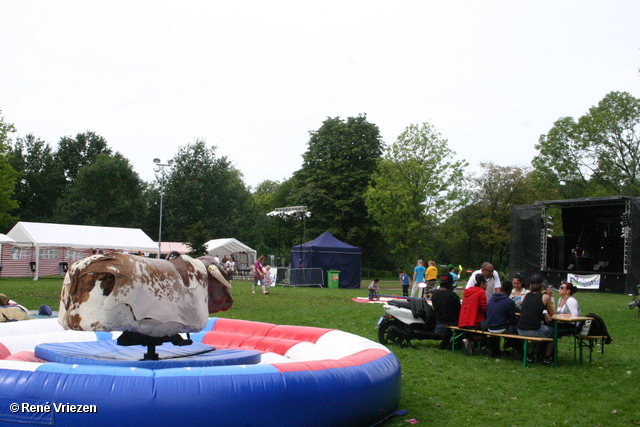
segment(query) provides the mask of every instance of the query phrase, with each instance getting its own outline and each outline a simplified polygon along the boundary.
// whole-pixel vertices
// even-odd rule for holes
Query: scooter
[[[422,340],[426,339],[439,340],[443,338],[443,334],[436,334],[434,331],[436,324],[435,314],[433,309],[429,303],[423,298],[413,298],[405,300],[391,300],[383,305],[385,313],[378,321],[377,325],[379,342],[384,345],[393,344],[400,345],[402,348],[411,346],[411,340],[417,339]]]

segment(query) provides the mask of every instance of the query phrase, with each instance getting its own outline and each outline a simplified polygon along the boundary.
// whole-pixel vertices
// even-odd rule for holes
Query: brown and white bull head
[[[127,254],[113,253],[105,255],[95,255],[76,262],[71,266],[64,279],[59,310],[59,323],[66,329],[89,331],[131,331],[154,337],[170,336],[175,334],[200,331],[205,327],[210,313],[229,309],[234,302],[229,292],[230,286],[218,267],[207,260],[202,261],[183,255],[171,260],[152,259]]]

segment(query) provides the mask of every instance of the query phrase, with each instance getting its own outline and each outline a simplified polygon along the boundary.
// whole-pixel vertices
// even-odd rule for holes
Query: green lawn
[[[401,364],[403,375],[403,393],[398,409],[409,410],[407,415],[390,419],[381,425],[386,427],[411,425],[404,419],[416,418],[420,425],[445,426],[629,426],[640,425],[640,325],[640,318],[627,307],[630,297],[623,295],[582,292],[575,295],[580,303],[583,314],[593,312],[603,316],[614,339],[612,344],[605,347],[605,354],[594,353],[592,364],[573,366],[573,344],[570,338],[562,339],[559,346],[559,368],[537,365],[523,369],[521,359],[509,358],[493,359],[479,355],[468,357],[461,353],[452,354],[438,349],[435,341],[413,342],[417,348],[391,348]],[[361,304],[353,302],[350,298],[367,296],[366,282],[360,290],[336,289],[273,287],[269,295],[251,294],[250,282],[234,281],[234,308],[217,316],[276,323],[335,328],[354,333],[376,341],[375,323],[382,312],[382,304]],[[57,310],[61,278],[45,278],[38,281],[2,278],[0,282],[0,292],[31,309],[47,304]],[[399,293],[399,286],[394,282],[381,282],[382,294]]]

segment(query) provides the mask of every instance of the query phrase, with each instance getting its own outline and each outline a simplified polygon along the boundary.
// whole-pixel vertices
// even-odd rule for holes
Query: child
[[[379,299],[378,295],[379,291],[379,285],[378,287],[379,279],[376,278],[368,287],[369,293],[369,299],[372,300],[377,300]]]
[[[408,292],[410,281],[409,275],[404,272],[405,271],[400,271],[399,274],[400,283],[402,288],[403,296],[405,297],[409,297]]]
[[[264,295],[269,294],[269,289],[272,284],[272,279],[270,271],[270,266],[268,265],[264,268],[265,272],[264,270],[263,286],[262,286]]]

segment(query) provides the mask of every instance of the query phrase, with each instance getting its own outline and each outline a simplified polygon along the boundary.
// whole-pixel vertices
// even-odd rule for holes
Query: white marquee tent
[[[23,222],[19,222],[7,233],[8,237],[12,238],[17,246],[35,246],[37,254],[41,247],[62,247],[108,249],[119,249],[131,251],[139,251],[150,252],[158,250],[158,245],[140,229],[59,224]],[[36,257],[36,266],[34,280],[38,280],[39,257]]]
[[[257,252],[253,249],[234,238],[224,238],[222,239],[217,239],[211,240],[205,243],[205,246],[209,255],[218,257],[229,256],[236,254],[246,253],[249,258],[249,262],[252,263],[255,261]]]
[[[0,233],[0,244],[5,243],[15,243],[15,240],[14,240],[8,236]]]

